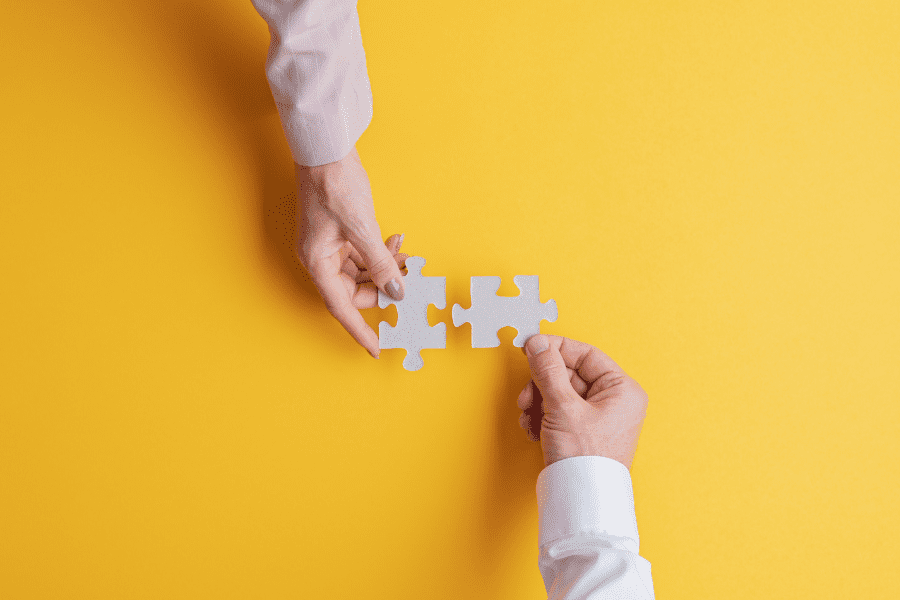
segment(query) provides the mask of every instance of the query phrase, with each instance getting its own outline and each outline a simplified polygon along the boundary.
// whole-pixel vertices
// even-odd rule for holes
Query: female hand
[[[395,234],[383,242],[376,218],[368,176],[354,147],[349,154],[339,161],[319,166],[304,166],[295,164],[298,204],[299,239],[297,251],[299,259],[311,276],[329,311],[353,337],[361,345],[376,359],[379,355],[379,341],[377,335],[362,317],[358,310],[377,306],[377,288],[396,300],[402,300],[404,293],[402,272],[407,256],[398,252],[404,236]]]

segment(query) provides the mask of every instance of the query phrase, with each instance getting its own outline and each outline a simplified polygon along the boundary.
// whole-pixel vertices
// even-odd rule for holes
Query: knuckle
[[[540,360],[533,366],[533,373],[536,378],[542,381],[551,381],[557,378],[563,368],[552,360]]]
[[[368,267],[368,271],[374,276],[380,276],[387,272],[390,272],[393,268],[397,266],[395,261],[392,256],[383,256],[376,260],[373,264]]]
[[[625,384],[627,380],[627,376],[623,373],[612,371],[608,371],[601,374],[597,381],[602,389],[610,389]]]
[[[582,360],[580,361],[577,368],[580,368],[585,362],[598,363],[601,361],[603,354],[597,347],[591,345],[587,353],[582,356]]]
[[[374,214],[369,214],[368,211],[359,211],[351,209],[342,209],[341,213],[336,211],[335,215],[340,225],[342,233],[346,238],[354,242],[359,251],[364,247],[376,248],[380,245],[384,247],[380,239],[380,234]]]

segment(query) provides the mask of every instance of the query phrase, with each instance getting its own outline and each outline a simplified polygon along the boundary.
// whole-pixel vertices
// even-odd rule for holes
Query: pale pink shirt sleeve
[[[300,165],[317,166],[339,160],[348,154],[371,121],[373,114],[373,103],[355,0],[252,0],[253,4],[268,26],[271,39],[266,65],[266,73],[294,161]]]
[[[555,462],[541,471],[536,485],[539,511],[539,565],[549,600],[652,600],[654,596],[650,562],[639,555],[639,543],[630,471],[622,463],[609,458],[597,456],[579,456]]]

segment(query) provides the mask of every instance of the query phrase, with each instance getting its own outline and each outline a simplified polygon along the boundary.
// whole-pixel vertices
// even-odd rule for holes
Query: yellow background
[[[594,343],[615,358],[650,394],[650,407],[632,472],[643,556],[651,561],[657,598],[897,598],[900,487],[900,6],[895,2],[655,2],[361,1],[359,10],[376,114],[357,147],[370,176],[382,233],[406,233],[405,251],[428,258],[424,274],[447,277],[447,309],[428,308],[432,322],[448,322],[448,349],[423,351],[424,369],[404,372],[400,349],[373,360],[334,322],[291,254],[293,176],[290,157],[264,74],[269,32],[248,1],[91,2],[7,2],[3,7],[0,250],[2,322],[0,437],[0,598],[541,598],[534,485],[543,462],[517,425],[516,395],[528,378],[527,365],[506,328],[499,349],[471,349],[469,325],[453,328],[449,307],[469,304],[469,276],[501,275],[501,293],[515,295],[514,274],[539,274],[542,300],[556,299],[560,318],[541,330]],[[375,308],[365,314],[371,326],[397,313]]]

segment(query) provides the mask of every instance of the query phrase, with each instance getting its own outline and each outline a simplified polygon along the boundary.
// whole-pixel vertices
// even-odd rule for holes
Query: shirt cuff
[[[317,166],[342,160],[351,150],[373,119],[373,99],[355,2],[346,2],[349,6],[344,14],[332,17],[318,26],[305,28],[283,16],[277,27],[279,37],[273,37],[273,48],[267,61],[267,76],[294,162],[304,166]],[[300,11],[298,18],[306,12]]]
[[[639,550],[639,543],[630,470],[618,461],[603,456],[579,456],[558,461],[542,470],[537,481],[537,496],[539,512],[539,548],[558,539],[572,535],[601,535],[625,538],[623,542],[636,554]]]

